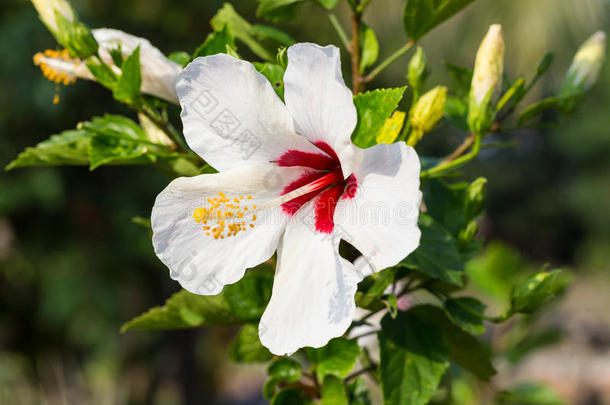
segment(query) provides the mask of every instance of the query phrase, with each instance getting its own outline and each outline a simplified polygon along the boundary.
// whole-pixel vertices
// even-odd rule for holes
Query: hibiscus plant
[[[465,382],[472,389],[486,385],[495,373],[494,360],[507,354],[488,347],[486,328],[532,315],[567,286],[566,272],[544,269],[528,276],[519,274],[504,298],[510,303],[504,310],[489,310],[466,284],[473,277],[492,279],[494,264],[466,273],[465,264],[484,256],[477,223],[485,206],[486,178],[459,181],[460,169],[486,148],[500,146],[487,135],[509,136],[512,129],[535,126],[541,114],[551,111],[562,118],[578,108],[597,78],[605,53],[605,33],[597,32],[580,48],[557,94],[525,106],[521,103],[552,62],[552,54],[545,55],[530,79],[505,73],[502,27],[491,24],[478,50],[472,50],[473,68],[446,64],[454,84],[434,87],[427,83],[430,67],[419,39],[475,0],[404,1],[404,25],[409,41],[378,64],[379,45],[374,32],[362,19],[372,0],[347,0],[352,32],[348,35],[333,10],[339,0],[259,0],[258,16],[272,23],[298,18],[301,3],[310,1],[325,9],[341,46],[296,42],[290,35],[270,25],[250,24],[227,2],[211,20],[212,31],[198,49],[166,56],[147,40],[111,28],[88,29],[65,0],[31,0],[61,49],[36,53],[34,62],[49,80],[68,85],[80,78],[98,82],[135,113],[130,117],[108,114],[82,123],[22,152],[7,168],[54,165],[149,165],[168,174],[170,180],[154,201],[150,220],[136,219],[151,231],[154,252],[183,290],[123,326],[122,331],[211,327],[222,325],[240,325],[227,357],[237,362],[270,362],[263,395],[274,404],[370,404],[370,389],[386,404],[470,403],[454,393]],[[439,158],[417,155],[418,142],[442,123],[462,132],[464,141],[452,152]],[[406,78],[395,81],[397,87],[372,89],[370,84],[391,63],[403,63],[409,53]],[[497,401],[509,401],[514,392],[497,392]],[[342,56],[349,55],[350,67],[342,66]]]

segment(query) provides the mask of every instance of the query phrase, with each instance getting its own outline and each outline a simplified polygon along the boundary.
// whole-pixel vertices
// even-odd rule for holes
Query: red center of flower
[[[296,150],[289,150],[282,155],[276,163],[280,166],[297,166],[311,168],[300,177],[285,187],[282,192],[283,195],[307,185],[316,182],[322,182],[328,185],[295,198],[282,204],[282,208],[288,215],[294,215],[307,201],[314,200],[314,213],[316,230],[323,233],[331,233],[334,227],[334,214],[337,203],[342,198],[353,198],[357,189],[357,180],[352,173],[347,179],[343,178],[340,161],[334,150],[326,142],[315,142],[317,147],[327,154],[303,152]]]

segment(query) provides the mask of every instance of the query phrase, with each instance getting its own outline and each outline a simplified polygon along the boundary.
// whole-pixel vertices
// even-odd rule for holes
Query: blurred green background
[[[259,367],[230,365],[225,348],[234,331],[229,328],[173,332],[118,332],[122,323],[152,306],[160,304],[179,287],[155,257],[147,231],[129,220],[134,216],[148,216],[155,197],[170,179],[148,167],[103,167],[91,172],[86,168],[32,168],[0,173],[0,404],[264,404],[259,393],[264,377]],[[553,128],[496,135],[497,140],[516,140],[518,148],[486,151],[465,172],[467,179],[481,175],[489,178],[488,213],[481,225],[484,237],[516,248],[536,264],[573,267],[577,278],[566,299],[551,310],[546,321],[564,328],[564,342],[544,358],[544,352],[517,370],[501,366],[497,386],[516,377],[546,380],[569,403],[608,404],[610,400],[610,327],[608,273],[610,266],[610,77],[608,67],[582,110]],[[609,28],[610,2],[602,0],[478,0],[474,5],[430,34],[421,42],[432,64],[431,84],[448,84],[444,61],[471,67],[479,41],[491,23],[502,23],[507,47],[506,70],[511,79],[520,73],[531,79],[539,60],[548,49],[557,52],[551,72],[534,89],[531,100],[550,94],[560,83],[576,49],[593,31]],[[112,96],[98,84],[84,81],[59,89],[61,103],[51,103],[57,87],[45,79],[32,61],[33,53],[57,46],[27,0],[4,0],[0,5],[0,166],[4,166],[23,149],[91,117],[109,112],[133,115],[113,101]],[[210,30],[208,22],[223,2],[214,0],[73,0],[81,19],[92,27],[113,27],[149,39],[164,52],[195,50]],[[377,31],[382,59],[406,41],[400,18],[403,0],[374,0],[364,20]],[[280,25],[299,41],[340,44],[322,9],[306,3],[298,21]],[[421,144],[422,153],[441,156],[461,142],[461,134],[444,127],[426,136]],[[374,81],[373,87],[403,86],[408,58],[403,56]],[[238,0],[232,3],[241,14],[253,21],[257,2]],[[347,9],[342,5],[336,11],[347,28]]]

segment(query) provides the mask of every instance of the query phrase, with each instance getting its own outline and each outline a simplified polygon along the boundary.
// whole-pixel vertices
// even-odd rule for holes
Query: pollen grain
[[[193,212],[193,218],[196,222],[204,225],[202,228],[206,236],[211,236],[215,239],[222,239],[235,236],[248,229],[254,228],[257,216],[252,213],[256,207],[255,205],[249,206],[242,203],[244,196],[229,198],[223,192],[219,192],[216,197],[207,198],[208,205],[204,207],[198,207]],[[252,196],[247,196],[246,199],[252,199]],[[212,225],[207,225],[209,221]]]

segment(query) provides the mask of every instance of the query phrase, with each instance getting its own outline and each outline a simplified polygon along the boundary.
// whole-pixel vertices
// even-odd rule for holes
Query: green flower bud
[[[606,35],[603,31],[598,31],[591,36],[588,40],[583,43],[576,54],[563,82],[559,92],[559,96],[564,99],[563,111],[569,112],[575,109],[582,99],[582,98],[594,85],[598,78],[605,59],[606,49]]]
[[[427,59],[422,47],[418,47],[411,59],[408,66],[408,71],[407,76],[408,82],[411,87],[415,93],[417,98],[422,89],[425,82],[430,73]]]
[[[502,29],[500,25],[495,24],[490,26],[489,30],[482,42],[478,50],[476,55],[469,101],[469,106],[468,123],[470,128],[474,133],[481,134],[487,131],[490,127],[495,117],[493,107],[493,105],[499,96],[502,84],[504,49],[504,42],[502,34]]]
[[[469,185],[465,191],[464,212],[467,218],[468,219],[472,219],[480,215],[483,209],[487,190],[487,179],[481,177],[478,178]]]
[[[478,223],[474,220],[472,220],[459,232],[458,237],[458,242],[463,248],[473,241],[477,234],[479,230]]]

